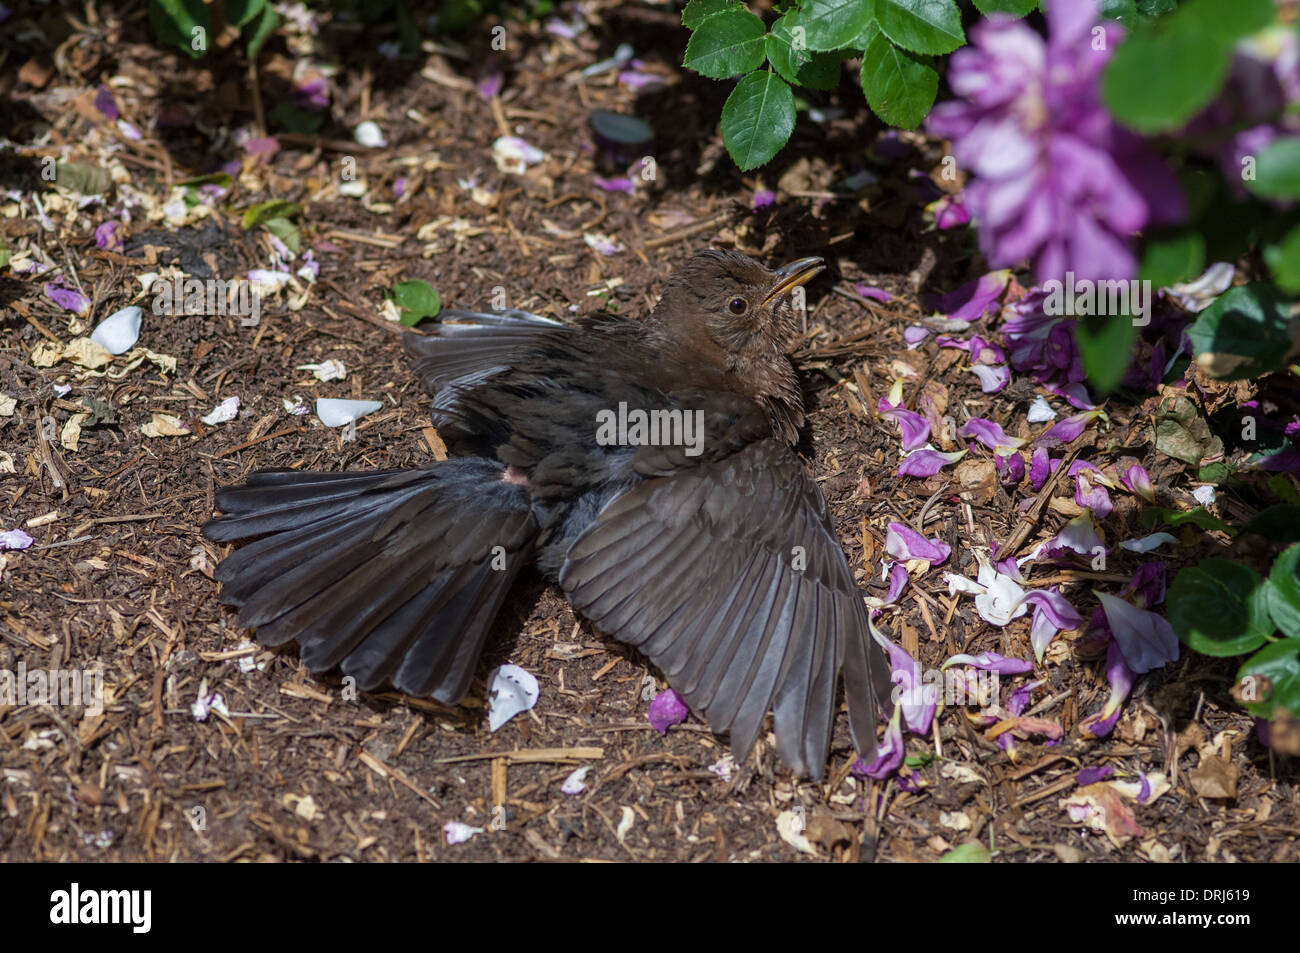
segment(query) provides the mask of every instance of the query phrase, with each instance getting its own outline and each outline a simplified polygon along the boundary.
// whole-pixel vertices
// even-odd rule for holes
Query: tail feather
[[[259,641],[274,646],[296,639],[304,662],[315,672],[339,666],[366,690],[390,681],[398,689],[452,703],[464,696],[491,624],[524,560],[530,559],[538,529],[525,488],[503,480],[502,463],[465,457],[413,470],[348,475],[285,471],[253,474],[243,486],[223,489],[216,498],[224,516],[204,526],[205,536],[224,541],[261,536],[233,553],[217,569],[223,600],[241,607],[239,623],[257,627]]]

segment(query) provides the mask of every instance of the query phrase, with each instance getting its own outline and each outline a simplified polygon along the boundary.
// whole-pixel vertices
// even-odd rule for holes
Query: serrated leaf
[[[389,296],[401,311],[400,323],[405,326],[413,326],[426,317],[434,317],[441,311],[442,303],[439,295],[433,287],[421,279],[412,279],[397,283],[390,289]]]
[[[698,27],[700,23],[707,18],[723,11],[740,7],[740,0],[690,0],[684,9],[682,15],[682,25],[692,30]]]
[[[762,20],[747,10],[738,8],[718,13],[705,19],[692,34],[687,46],[683,65],[709,78],[724,79],[754,70],[762,64],[765,56],[765,30]]]
[[[830,51],[845,48],[869,25],[872,19],[870,0],[804,0],[800,9],[790,15],[789,27],[796,36],[798,30],[802,29],[808,49],[816,51]]]
[[[899,47],[923,54],[947,54],[965,43],[960,12],[954,0],[872,0],[872,10],[882,32]]]
[[[1260,648],[1274,630],[1267,611],[1267,591],[1255,570],[1231,560],[1215,557],[1179,571],[1167,595],[1168,619],[1181,640],[1191,648],[1203,654],[1219,657],[1242,655]]]
[[[790,87],[774,72],[762,70],[742,78],[723,106],[721,120],[721,130],[725,147],[741,171],[759,167],[769,161],[785,144],[793,130],[795,119],[794,97]]]
[[[860,76],[865,97],[873,112],[888,124],[907,129],[915,129],[929,112],[938,90],[938,74],[929,59],[899,48],[882,33],[876,33],[864,53]]]
[[[796,46],[796,37],[790,32],[791,15],[786,15],[774,22],[766,38],[766,52],[768,60],[779,75],[792,85],[824,90],[834,89],[839,83],[842,63],[839,54],[801,49]]]
[[[1275,561],[1269,576],[1268,609],[1272,620],[1285,635],[1294,639],[1300,638],[1300,542],[1285,550]]]
[[[1136,29],[1117,49],[1104,74],[1102,85],[1104,100],[1111,114],[1121,122],[1143,133],[1177,130],[1211,100],[1222,87],[1227,76],[1236,40],[1265,26],[1272,20],[1272,0],[1187,0],[1174,13]]]
[[[302,209],[297,203],[287,200],[271,200],[255,204],[244,211],[242,218],[242,227],[247,230],[276,218],[291,218],[301,214]]]
[[[1199,314],[1194,324],[1187,330],[1198,365],[1213,377],[1230,380],[1256,377],[1287,367],[1286,356],[1293,346],[1289,326],[1290,301],[1283,298],[1273,286],[1264,281],[1231,288]]]

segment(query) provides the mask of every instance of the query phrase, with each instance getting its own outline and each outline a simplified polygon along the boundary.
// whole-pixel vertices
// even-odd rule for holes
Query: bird
[[[467,695],[492,622],[521,572],[531,565],[560,589],[574,609],[607,635],[640,651],[711,730],[728,736],[735,759],[744,762],[772,712],[777,757],[796,775],[820,780],[827,765],[841,671],[851,738],[864,762],[874,758],[880,714],[890,709],[890,667],[868,628],[865,605],[816,482],[796,451],[805,413],[791,354],[800,337],[795,293],[825,268],[821,257],[803,257],[773,270],[734,249],[709,248],[695,254],[669,278],[648,317],[594,314],[565,323],[519,310],[443,310],[436,323],[403,336],[413,369],[432,399],[431,418],[448,449],[447,458],[411,468],[336,472],[261,470],[215,493],[218,516],[201,527],[207,539],[243,543],[218,564],[220,596],[267,647],[297,643],[302,661],[315,673],[338,668],[365,692],[387,686],[452,705]]]

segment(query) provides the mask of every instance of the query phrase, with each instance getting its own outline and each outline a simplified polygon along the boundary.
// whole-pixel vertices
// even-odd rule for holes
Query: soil
[[[503,303],[564,319],[603,308],[644,315],[669,272],[709,243],[733,245],[772,264],[817,253],[830,267],[808,290],[808,334],[798,356],[811,414],[801,450],[824,492],[850,562],[869,595],[884,596],[878,568],[889,521],[917,522],[953,547],[952,564],[920,573],[880,623],[929,670],[960,651],[1031,658],[1028,615],[998,629],[979,618],[969,597],[949,597],[942,570],[975,575],[974,550],[1012,537],[1031,489],[998,484],[986,451],[928,481],[897,478],[899,433],[875,408],[897,375],[944,398],[951,414],[992,417],[1023,437],[1034,386],[1021,380],[999,395],[983,395],[961,352],[928,340],[909,352],[901,332],[930,311],[924,300],[985,272],[968,229],[934,230],[913,172],[938,173],[944,145],[918,133],[889,134],[870,116],[852,82],[814,102],[844,113],[817,123],[802,114],[790,146],[757,175],[737,172],[715,128],[728,88],[679,69],[685,35],[670,8],[598,3],[583,34],[566,40],[533,23],[509,23],[503,52],[484,34],[440,40],[416,59],[388,59],[374,48],[393,31],[326,23],[313,58],[336,66],[328,117],[316,133],[284,137],[270,158],[237,146],[229,131],[256,123],[242,56],[232,45],[197,61],[158,45],[136,4],[102,5],[90,24],[75,4],[16,4],[16,18],[38,17],[60,52],[11,35],[3,41],[0,123],[18,149],[0,154],[4,244],[49,258],[63,283],[93,300],[90,322],[60,307],[42,291],[55,274],[0,276],[0,393],[17,399],[14,415],[0,418],[0,446],[15,466],[0,476],[0,529],[26,528],[36,544],[6,555],[0,582],[0,669],[101,669],[107,704],[100,714],[81,706],[0,706],[0,860],[425,860],[930,861],[973,841],[1001,860],[1298,861],[1300,802],[1295,763],[1269,753],[1230,694],[1236,662],[1191,655],[1140,679],[1110,737],[1086,739],[1077,728],[1109,695],[1102,660],[1083,656],[1078,632],[1060,636],[1036,671],[1032,713],[1061,727],[1060,741],[1033,734],[1004,751],[962,706],[943,709],[931,736],[909,736],[910,780],[859,780],[841,709],[825,783],[790,778],[767,736],[744,764],[729,764],[727,742],[693,719],[661,736],[646,721],[647,701],[665,682],[645,660],[578,619],[555,588],[526,579],[501,614],[469,697],[457,708],[391,693],[353,695],[336,675],[311,676],[292,651],[258,648],[219,600],[213,569],[226,550],[199,536],[217,490],[261,468],[366,469],[420,465],[437,452],[424,397],[400,350],[400,326],[382,316],[386,288],[422,278],[457,308]],[[175,266],[191,277],[234,278],[271,261],[267,231],[241,228],[241,210],[272,198],[299,202],[301,242],[320,262],[319,280],[294,279],[247,327],[236,314],[153,315],[137,276]],[[1186,504],[1196,473],[1151,446],[1151,402],[1111,400],[1104,441],[1090,433],[1072,451],[1142,460],[1166,505]],[[116,358],[107,372],[32,360],[43,345],[63,345],[131,302],[146,307],[140,345],[175,362]],[[593,183],[621,172],[591,143],[590,114],[599,108],[638,115],[655,129],[653,176],[628,195]],[[1103,834],[1068,809],[1081,769],[1103,767],[1123,778],[1164,776],[1170,789],[1144,805],[1108,792],[1127,827]],[[31,197],[60,195],[40,174],[47,157],[122,170],[102,204],[55,203],[46,230]],[[1087,618],[1098,586],[1115,592],[1143,560],[1122,553],[1110,567],[1033,567],[1031,586],[1060,585]],[[536,708],[488,732],[485,676],[505,661],[532,671],[542,688]],[[202,216],[176,224],[161,214],[177,183],[239,160],[235,186]],[[616,72],[579,76],[626,40],[668,85],[651,93],[619,83]],[[338,396],[383,401],[350,435],[285,407]],[[1268,558],[1249,541],[1195,531],[1168,570],[1217,551],[1254,564]],[[276,38],[261,56],[262,110],[285,101],[295,56]],[[491,146],[505,132],[547,153],[522,176],[497,170]],[[145,132],[136,142],[86,103],[109,78],[122,115]],[[94,229],[136,200],[122,250],[98,249]],[[1038,511],[1019,552],[1056,533],[1069,517],[1068,503]],[[1135,501],[1119,492],[1107,538],[1143,536]],[[83,422],[75,451],[64,444],[65,428],[97,400],[113,419]],[[235,420],[208,426],[199,419],[234,395],[242,402]],[[351,133],[365,119],[381,127],[387,145],[364,149]],[[141,431],[162,413],[190,432],[152,438]],[[302,366],[342,360],[347,378],[323,382]],[[504,77],[499,98],[485,101],[474,85],[493,69]],[[450,845],[442,827],[455,820],[486,832]],[[581,795],[560,791],[575,767],[589,767]],[[602,255],[583,234],[607,235],[623,250]],[[198,718],[192,706],[216,692],[224,704]],[[887,304],[862,297],[857,282],[889,291]],[[753,208],[758,187],[776,190],[775,205]],[[854,191],[840,184],[862,170],[875,180]],[[339,193],[346,181],[365,181],[362,198]],[[791,815],[805,837],[782,837]]]

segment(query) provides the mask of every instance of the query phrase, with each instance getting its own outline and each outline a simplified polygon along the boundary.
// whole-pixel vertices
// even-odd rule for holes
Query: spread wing
[[[864,603],[828,519],[821,493],[793,451],[775,438],[748,443],[730,453],[641,482],[605,506],[569,549],[559,580],[572,604],[604,631],[644,652],[665,674],[670,684],[715,732],[729,732],[737,756],[743,759],[754,745],[767,710],[773,709],[779,757],[799,773],[820,778],[827,760],[838,673],[844,670],[851,729],[856,747],[868,761],[874,756],[878,700],[889,698],[889,665],[868,633]]]

